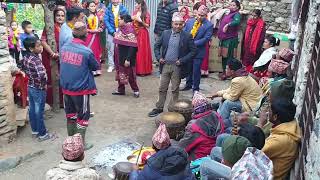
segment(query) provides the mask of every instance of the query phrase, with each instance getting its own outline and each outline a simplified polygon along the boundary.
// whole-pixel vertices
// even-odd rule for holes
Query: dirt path
[[[98,95],[91,98],[91,104],[92,110],[96,114],[90,121],[87,136],[87,141],[93,143],[94,147],[85,153],[87,161],[102,148],[110,144],[112,144],[124,139],[131,139],[140,142],[144,141],[146,145],[150,145],[150,140],[155,129],[154,118],[147,118],[147,113],[153,108],[158,96],[157,92],[158,90],[159,79],[154,75],[138,78],[138,82],[142,96],[138,99],[132,97],[134,96],[128,86],[127,91],[127,96],[123,97],[112,96],[111,92],[116,88],[116,84],[113,73],[105,73],[96,79],[99,91]],[[29,125],[19,130],[17,141],[8,145],[4,148],[0,149],[0,153],[21,154],[42,150],[46,152],[39,156],[24,162],[16,168],[0,174],[0,180],[41,180],[45,179],[45,174],[48,169],[57,165],[61,157],[61,146],[63,141],[66,136],[66,123],[63,109],[58,113],[54,114],[53,118],[46,120],[46,125],[51,132],[55,132],[58,138],[53,141],[49,141],[40,143],[31,138]],[[209,91],[218,90],[226,87],[226,82],[219,81],[211,77],[202,80],[201,88],[204,93],[208,93]],[[181,93],[180,98],[190,98],[192,91]]]

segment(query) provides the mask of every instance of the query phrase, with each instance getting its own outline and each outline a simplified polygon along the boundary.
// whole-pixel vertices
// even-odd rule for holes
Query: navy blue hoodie
[[[191,171],[190,166],[188,162],[188,154],[181,148],[177,146],[171,146],[166,149],[159,151],[148,159],[146,164],[143,170],[139,171],[133,171],[130,175],[130,180],[194,180],[195,178]]]
[[[96,85],[92,71],[96,71],[100,65],[97,62],[91,49],[87,48],[84,41],[80,39],[75,38],[70,42],[66,43],[60,50],[60,83],[63,93],[64,94],[74,96],[80,95],[95,94],[97,93]]]

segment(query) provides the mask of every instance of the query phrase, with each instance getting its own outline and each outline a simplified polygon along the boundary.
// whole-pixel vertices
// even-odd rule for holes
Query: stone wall
[[[242,0],[242,10],[243,14],[247,14],[254,9],[258,9],[262,10],[262,15],[267,24],[268,31],[280,32],[287,33],[289,32],[289,19],[291,15],[291,0],[271,0],[273,1],[267,0]],[[217,3],[212,4],[209,0],[205,0],[207,1],[207,5],[210,9],[214,8],[227,7],[227,3],[220,3],[221,1],[220,0],[216,0]],[[180,5],[187,5],[188,6],[192,8],[193,4],[191,0],[189,0],[189,4],[185,3],[181,4],[181,0],[179,0]],[[184,0],[184,2],[188,1]]]
[[[0,147],[11,141],[15,139],[17,129],[15,113],[15,108],[13,99],[12,84],[12,79],[10,67],[9,57],[9,53],[7,47],[6,21],[6,16],[4,11],[0,10],[0,67],[0,80],[1,78],[0,85]]]
[[[295,63],[299,63],[299,66],[297,74],[296,87],[295,93],[294,102],[297,106],[296,117],[298,117],[301,113],[306,90],[307,78],[311,57],[313,46],[315,40],[317,17],[317,8],[320,4],[320,0],[310,0],[310,4],[309,9],[307,21],[306,21],[304,34],[302,34],[302,29],[299,27],[297,39],[295,45],[295,52],[298,52],[298,48],[302,46],[302,49],[300,58],[293,61],[292,67],[294,67]],[[320,122],[320,102],[317,106],[317,111],[316,118],[314,121],[314,126],[309,140],[308,153],[306,161],[305,169],[304,169],[306,177],[304,179],[313,180],[319,179],[320,169]],[[299,42],[302,37],[304,38],[302,44],[299,44]],[[297,171],[297,169],[294,170]]]
[[[298,48],[302,45],[302,50],[301,52],[300,59],[295,59],[297,60],[292,62],[292,67],[294,67],[295,63],[299,63],[299,67],[297,75],[296,86],[294,102],[297,106],[296,118],[300,115],[304,98],[300,98],[304,96],[306,88],[308,71],[312,53],[313,46],[315,39],[316,28],[317,16],[317,5],[320,3],[316,3],[316,0],[311,0],[310,2],[310,6],[308,14],[308,18],[306,23],[305,25],[305,29],[304,34],[302,34],[302,30],[299,26],[298,34],[295,45],[295,52],[298,52]],[[299,42],[302,37],[304,38],[302,44],[299,44]]]
[[[242,6],[244,10],[248,10],[250,11],[254,9],[261,9],[263,18],[266,21],[268,28],[269,31],[282,32],[289,32],[289,21],[291,14],[291,0],[287,0],[269,1],[268,0],[262,1],[243,0],[242,2]]]

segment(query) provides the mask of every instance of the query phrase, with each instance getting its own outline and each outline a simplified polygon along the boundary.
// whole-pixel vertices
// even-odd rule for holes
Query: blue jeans
[[[31,128],[34,133],[38,133],[38,136],[44,136],[47,132],[47,131],[44,124],[44,112],[46,97],[46,91],[44,90],[40,90],[32,87],[28,87],[29,107],[29,116]]]
[[[201,180],[207,180],[224,179],[231,179],[231,168],[224,165],[220,163],[213,160],[205,160],[200,166],[200,170]]]
[[[242,108],[242,105],[240,101],[239,100],[235,101],[225,100],[220,106],[217,112],[221,115],[224,121],[225,129],[232,127],[233,125],[231,118],[230,119],[230,114],[232,110],[239,112],[241,112]]]
[[[186,80],[187,80],[186,85],[188,87],[193,87],[193,91],[198,91],[200,90],[199,85],[200,87],[201,73],[201,65],[203,61],[203,59],[193,59],[193,67],[192,69],[193,73],[188,76]]]

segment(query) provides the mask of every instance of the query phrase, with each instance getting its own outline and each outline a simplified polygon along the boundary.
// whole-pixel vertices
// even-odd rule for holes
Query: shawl
[[[249,19],[247,23],[247,27],[245,33],[244,43],[247,45],[249,49],[248,49],[251,54],[256,55],[258,47],[260,42],[259,41],[264,29],[265,23],[261,18],[257,19]]]
[[[269,48],[265,50],[264,50],[259,59],[255,62],[253,66],[254,68],[266,65],[269,61],[270,62],[273,57],[273,54],[274,56],[277,52],[276,53],[276,48],[272,47]]]
[[[137,47],[137,40],[135,31],[134,27],[132,23],[127,23],[127,24],[119,28],[119,30],[115,33],[114,38],[114,40],[113,40],[115,44],[118,44],[126,46]]]

